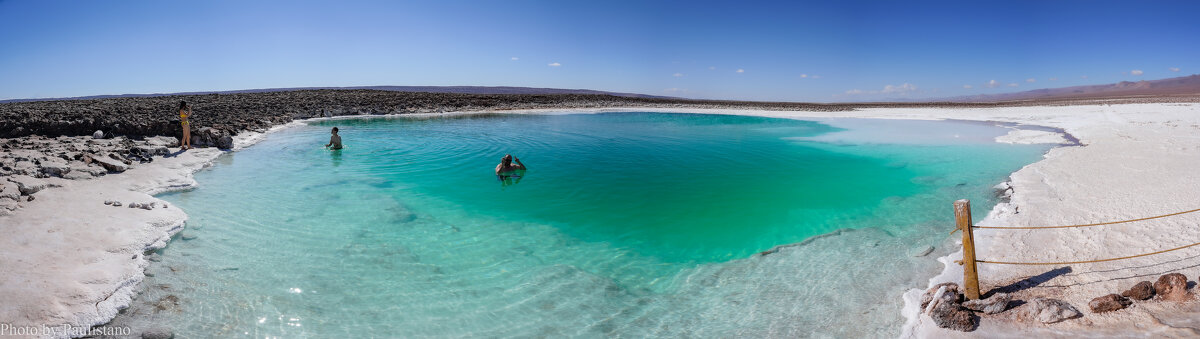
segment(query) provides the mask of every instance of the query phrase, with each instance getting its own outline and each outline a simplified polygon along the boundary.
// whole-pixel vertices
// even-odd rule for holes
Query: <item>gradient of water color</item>
[[[943,253],[951,220],[950,201],[973,198],[976,215],[984,215],[996,201],[991,187],[1022,166],[1037,160],[1050,145],[1003,145],[989,141],[1005,128],[950,122],[891,122],[875,120],[804,121],[741,116],[649,113],[610,113],[570,115],[500,115],[324,121],[278,132],[247,150],[222,156],[212,168],[196,174],[200,188],[161,196],[189,213],[188,240],[175,240],[152,268],[139,302],[122,317],[172,326],[182,336],[327,337],[598,336],[824,336],[889,337],[899,333],[901,292],[920,285],[941,267],[931,257],[912,257],[910,251],[930,244]],[[498,179],[492,172],[504,153],[515,154],[531,168],[519,179]],[[347,149],[325,151],[330,126],[340,127]],[[927,138],[882,138],[890,130],[914,131]],[[799,243],[765,256],[756,255],[775,246]]]

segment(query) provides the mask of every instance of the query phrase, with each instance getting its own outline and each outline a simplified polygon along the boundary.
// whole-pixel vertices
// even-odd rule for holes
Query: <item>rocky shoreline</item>
[[[259,132],[296,120],[324,117],[480,111],[505,111],[551,109],[645,108],[650,109],[711,109],[828,112],[847,112],[860,109],[885,108],[978,108],[1020,106],[1095,105],[1106,104],[1198,102],[1198,96],[1176,96],[1014,101],[990,103],[925,102],[921,103],[844,103],[834,104],[705,100],[589,94],[478,94],[411,92],[358,89],[310,89],[268,92],[180,95],[86,99],[42,100],[0,103],[0,177],[27,176],[35,178],[57,177],[79,179],[123,172],[134,164],[152,161],[155,155],[166,155],[166,147],[176,147],[182,132],[176,110],[180,101],[188,101],[195,113],[191,118],[193,146],[229,149],[233,147],[233,137],[245,131]],[[4,200],[8,180],[0,180],[0,214],[11,213],[14,203]]]
[[[106,136],[127,136],[135,139],[146,136],[182,136],[176,109],[180,101],[188,101],[196,114],[189,120],[199,137],[211,136],[215,141],[246,131],[259,131],[295,120],[321,117],[469,111],[489,111],[581,108],[587,109],[621,107],[720,109],[750,109],[759,110],[836,112],[867,108],[973,108],[1025,106],[1185,102],[1200,101],[1198,96],[1133,97],[1122,98],[1065,100],[1037,100],[985,103],[965,103],[943,102],[823,104],[815,103],[733,101],[630,97],[596,94],[478,94],[407,92],[355,89],[347,90],[322,89],[228,94],[175,95],[69,100],[48,100],[0,103],[0,139],[37,135],[50,137],[91,135],[99,130]]]
[[[126,137],[104,138],[65,136],[50,138],[37,135],[0,140],[0,185],[0,216],[12,214],[19,206],[18,202],[27,202],[35,199],[33,195],[49,185],[43,179],[54,177],[73,180],[92,178],[125,171],[138,164],[153,162],[156,157],[170,156],[171,152],[168,147],[178,145],[178,140],[172,137],[151,137],[135,140]]]
[[[0,139],[32,135],[57,136],[90,135],[99,129],[107,135],[148,136],[158,135],[180,137],[179,119],[175,111],[181,101],[188,101],[195,113],[190,119],[194,130],[212,128],[218,135],[233,135],[243,131],[257,131],[299,119],[352,115],[365,115],[557,108],[589,108],[642,106],[647,107],[665,107],[677,105],[718,106],[751,106],[778,109],[832,111],[850,109],[846,106],[797,103],[757,103],[621,97],[608,95],[557,94],[539,95],[515,94],[505,95],[405,92],[374,90],[297,90],[273,92],[113,98],[82,100],[62,100],[0,103]]]

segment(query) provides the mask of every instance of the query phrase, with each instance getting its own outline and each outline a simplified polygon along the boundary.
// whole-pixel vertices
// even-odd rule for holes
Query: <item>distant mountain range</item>
[[[254,89],[223,91],[182,92],[176,93],[136,94],[103,95],[60,98],[16,99],[0,100],[0,103],[60,100],[81,100],[130,97],[149,97],[179,95],[254,93],[303,90],[334,89],[375,90],[407,92],[450,93],[475,94],[589,94],[610,95],[622,97],[678,99],[674,97],[645,95],[645,94],[611,92],[581,89],[534,88],[528,87],[493,86],[356,86],[354,87],[306,87],[284,88]]]
[[[968,102],[992,102],[1038,100],[1089,99],[1120,98],[1147,96],[1200,95],[1200,74],[1187,76],[1157,80],[1146,80],[1134,82],[1124,81],[1114,84],[1092,85],[1032,90],[1013,93],[991,94],[946,98],[935,101]]]

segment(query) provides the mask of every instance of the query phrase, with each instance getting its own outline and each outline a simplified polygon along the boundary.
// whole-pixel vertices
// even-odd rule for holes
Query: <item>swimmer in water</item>
[[[332,135],[329,143],[324,147],[329,148],[334,150],[338,150],[343,148],[341,137],[338,134],[338,127],[333,127],[331,133]]]
[[[526,168],[520,160],[509,155],[505,155],[502,159],[500,164],[496,168],[497,179],[501,182],[503,187],[514,185],[520,182]],[[512,164],[515,159],[516,165]]]
[[[495,170],[496,174],[499,175],[519,170],[526,170],[526,166],[518,159],[509,154],[505,154],[507,155],[503,156],[500,164],[498,164]],[[514,160],[516,164],[513,164]]]

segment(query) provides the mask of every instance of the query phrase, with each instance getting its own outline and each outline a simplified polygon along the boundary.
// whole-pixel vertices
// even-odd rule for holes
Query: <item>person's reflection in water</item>
[[[517,184],[520,182],[524,175],[525,170],[516,170],[501,174],[497,174],[497,178],[501,183],[503,187],[505,187]]]
[[[502,183],[502,187],[505,187],[519,183],[527,167],[518,159],[509,154],[507,154],[501,159],[501,163],[497,166],[495,170],[498,180]]]
[[[339,167],[342,161],[342,150],[340,149],[336,149],[334,150],[330,150],[329,152],[332,162],[333,167]]]

